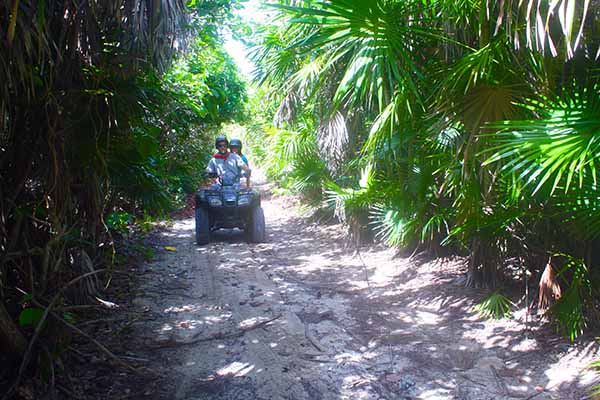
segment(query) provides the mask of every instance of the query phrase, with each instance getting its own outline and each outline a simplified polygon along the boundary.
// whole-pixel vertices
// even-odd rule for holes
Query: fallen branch
[[[260,328],[280,318],[282,314],[278,314],[277,316],[240,328],[236,331],[227,333],[223,332],[217,332],[217,333],[207,337],[198,337],[200,333],[187,340],[182,340],[178,341],[173,339],[172,337],[167,341],[156,345],[157,348],[162,348],[176,346],[182,346],[222,339],[238,337],[243,336],[247,332]]]

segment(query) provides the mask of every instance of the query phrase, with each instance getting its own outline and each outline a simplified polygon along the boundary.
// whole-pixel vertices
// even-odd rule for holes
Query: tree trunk
[[[0,302],[0,347],[7,353],[16,358],[22,356],[25,352],[27,345],[27,341],[18,329],[1,301]]]
[[[469,260],[469,270],[467,276],[466,286],[476,288],[494,288],[498,286],[499,279],[497,265],[497,257],[493,249],[489,249],[489,245],[481,243],[480,239],[475,239],[472,244],[471,248],[471,252]]]

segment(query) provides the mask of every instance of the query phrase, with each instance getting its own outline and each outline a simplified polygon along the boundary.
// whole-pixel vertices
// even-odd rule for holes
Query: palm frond
[[[418,234],[417,220],[413,217],[405,215],[405,213],[397,209],[389,208],[379,204],[372,206],[371,219],[371,223],[375,231],[376,237],[393,247],[402,247],[411,245]]]
[[[556,276],[562,279],[567,287],[560,298],[549,308],[546,314],[551,316],[556,322],[558,330],[566,337],[573,341],[582,334],[589,322],[584,310],[589,307],[594,298],[595,289],[590,279],[588,268],[582,260],[566,254],[555,254],[554,257],[563,257],[566,261],[565,266]]]
[[[418,65],[415,60],[421,38],[429,38],[430,33],[420,28],[419,21],[414,21],[418,4],[414,2],[396,2],[379,0],[375,2],[354,2],[346,0],[338,0],[328,3],[319,3],[318,6],[305,7],[278,6],[283,12],[291,14],[293,23],[315,29],[311,35],[299,38],[289,46],[307,54],[318,48],[322,49],[328,62],[323,70],[336,67],[339,59],[345,59],[344,74],[338,85],[334,98],[334,108],[344,105],[351,106],[361,101],[382,111],[389,101],[393,92],[400,87],[412,94],[412,98],[418,101],[420,95],[417,89]]]
[[[542,118],[533,120],[511,121],[493,125],[494,128],[501,129],[501,133],[494,136],[494,141],[498,144],[492,155],[485,164],[502,161],[502,170],[516,172],[529,186],[534,186],[533,194],[549,184],[549,194],[554,193],[559,187],[566,192],[572,185],[583,186],[585,180],[592,180],[595,184],[597,180],[596,160],[600,152],[600,102],[598,85],[594,84],[579,90],[569,90],[554,98],[545,98],[540,101],[532,101],[525,105]]]
[[[543,2],[534,0],[520,1],[511,0],[499,2],[487,0],[485,5],[488,15],[494,15],[489,21],[494,24],[494,33],[498,32],[500,27],[504,26],[508,37],[513,38],[514,44],[518,49],[524,41],[525,46],[542,51],[549,51],[553,57],[562,53],[566,59],[574,57],[576,51],[581,48],[590,37],[589,33],[593,28],[595,22],[592,17],[594,5],[588,1],[580,2],[568,0],[557,0],[549,2]],[[596,59],[599,54],[595,54]]]
[[[512,317],[511,308],[512,303],[509,298],[496,291],[473,307],[473,310],[483,317],[497,319]]]
[[[330,170],[334,171],[338,169],[345,159],[346,151],[349,144],[349,134],[346,122],[346,119],[342,113],[338,111],[321,124],[317,131],[317,142],[324,159],[327,163]]]

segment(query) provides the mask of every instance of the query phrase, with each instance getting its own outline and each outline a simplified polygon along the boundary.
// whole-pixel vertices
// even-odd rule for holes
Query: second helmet
[[[240,153],[242,153],[242,143],[240,139],[234,138],[236,139],[231,139],[231,141],[229,143],[229,147],[236,147],[238,148]]]

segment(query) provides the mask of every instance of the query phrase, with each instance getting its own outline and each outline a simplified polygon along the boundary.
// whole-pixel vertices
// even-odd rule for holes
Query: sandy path
[[[519,320],[484,321],[468,310],[483,293],[462,288],[456,281],[463,269],[458,261],[416,263],[392,258],[393,252],[382,247],[362,248],[360,254],[346,247],[340,226],[308,224],[299,218],[290,199],[281,197],[262,202],[267,220],[268,241],[262,244],[246,244],[240,231],[222,231],[207,247],[194,244],[192,219],[178,221],[159,238],[157,259],[146,265],[132,307],[141,315],[124,341],[137,353],[150,360],[146,365],[157,374],[154,386],[133,388],[127,398],[188,399],[514,399],[582,399],[582,387],[592,379],[584,367],[598,352],[592,340],[570,345],[545,330],[526,334]],[[164,246],[175,246],[177,251],[164,251]]]

